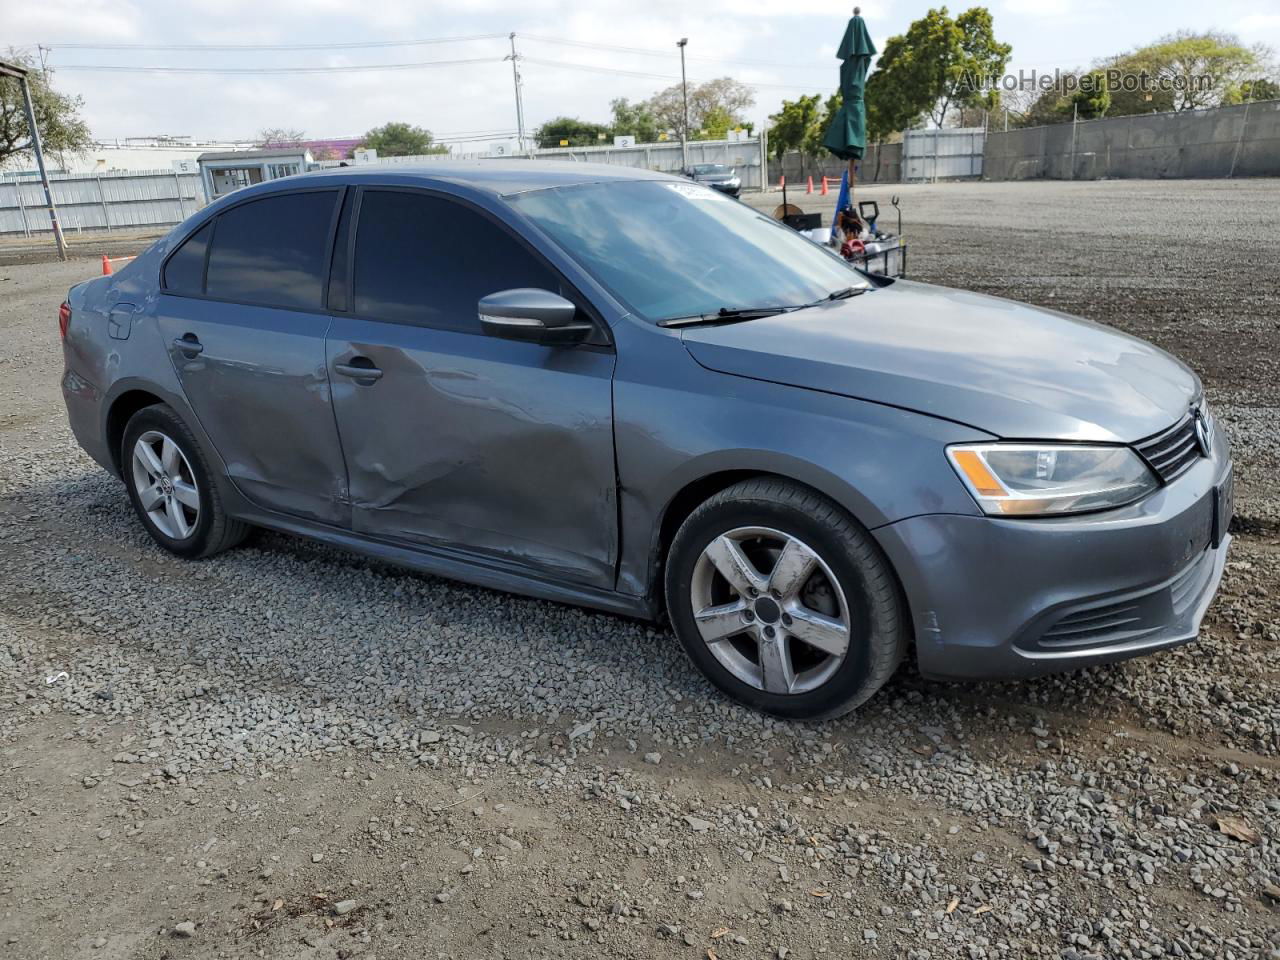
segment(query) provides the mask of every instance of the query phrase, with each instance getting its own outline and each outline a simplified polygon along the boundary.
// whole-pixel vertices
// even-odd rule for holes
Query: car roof
[[[443,161],[399,164],[375,164],[328,168],[273,181],[247,189],[259,192],[273,183],[295,188],[311,183],[359,184],[366,181],[407,184],[445,184],[502,197],[542,189],[600,182],[677,179],[668,174],[610,164],[508,159],[502,160]]]

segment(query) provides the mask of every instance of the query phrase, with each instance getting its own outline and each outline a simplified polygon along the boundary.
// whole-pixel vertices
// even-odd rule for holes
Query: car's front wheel
[[[814,719],[838,716],[859,706],[888,680],[904,655],[909,633],[900,590],[884,555],[865,529],[830,500],[802,486],[777,479],[761,478],[741,482],[706,501],[685,520],[673,540],[666,568],[666,605],[675,630],[691,659],[716,686],[734,698],[765,712],[790,718]]]
[[[229,548],[243,540],[250,527],[227,516],[206,461],[193,434],[168,405],[158,404],[136,411],[125,427],[120,456],[123,477],[131,502],[148,532],[163,548],[181,557],[196,558],[208,556]]]

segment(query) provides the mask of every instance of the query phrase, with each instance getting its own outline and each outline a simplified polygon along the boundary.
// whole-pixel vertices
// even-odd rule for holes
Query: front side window
[[[530,287],[559,292],[560,284],[556,274],[506,231],[481,214],[454,201],[422,193],[384,190],[365,190],[361,197],[354,256],[354,313],[368,318],[471,333],[481,333],[477,304],[482,297],[511,288]]]
[[[837,257],[795,231],[714,190],[685,181],[637,180],[540,189],[520,195],[510,201],[638,316],[653,321],[711,314],[721,309],[797,306],[817,300],[843,288],[867,286],[865,278]]]
[[[207,246],[212,232],[212,223],[207,223],[184,241],[175,253],[170,256],[164,266],[163,285],[166,292],[182,295],[203,295],[204,269]]]
[[[206,293],[209,297],[267,306],[320,310],[337,191],[313,191],[265,197],[236,206],[218,217],[208,260]]]

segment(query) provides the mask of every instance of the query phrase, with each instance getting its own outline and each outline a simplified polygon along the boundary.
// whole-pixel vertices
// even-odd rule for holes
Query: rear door
[[[252,501],[269,510],[343,526],[349,525],[345,469],[334,420],[325,357],[325,337],[329,321],[323,304],[332,238],[343,190],[315,189],[265,196],[230,207],[186,241],[166,262],[157,318],[186,397],[238,488]]]
[[[350,278],[351,290],[332,291],[328,355],[336,413],[350,480],[353,528],[358,532],[462,551],[549,578],[612,589],[618,542],[612,421],[613,350],[602,327],[594,344],[551,346],[493,338],[481,331],[476,302],[485,295],[516,287],[548,288],[586,306],[543,259],[487,213],[449,197],[421,191],[363,188],[353,217],[340,233],[334,268],[335,286]],[[344,246],[345,227],[354,226],[354,236]],[[349,295],[346,316],[337,307]]]

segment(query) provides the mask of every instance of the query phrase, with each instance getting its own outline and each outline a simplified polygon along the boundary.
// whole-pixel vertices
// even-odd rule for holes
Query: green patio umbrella
[[[842,62],[840,70],[840,88],[843,100],[842,105],[825,133],[823,144],[832,154],[849,161],[850,187],[853,179],[854,162],[863,156],[866,144],[866,113],[864,95],[866,78],[871,58],[876,52],[863,19],[860,15],[860,8],[855,7],[853,16],[849,21],[836,55]]]

